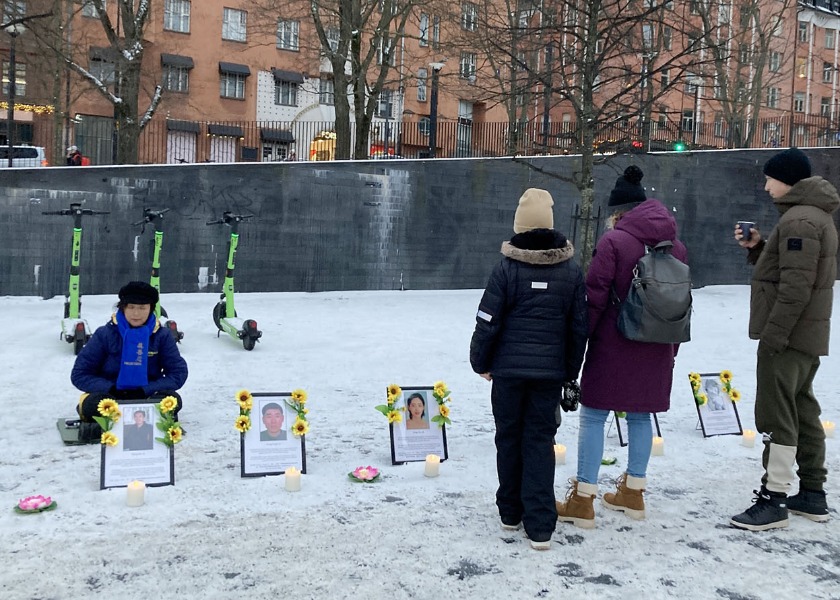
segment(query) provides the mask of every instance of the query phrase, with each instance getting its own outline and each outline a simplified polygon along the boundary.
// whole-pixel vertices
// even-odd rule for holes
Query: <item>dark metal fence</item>
[[[179,121],[166,119],[153,121],[140,134],[137,163],[144,164],[300,160],[328,160],[334,158],[334,122]],[[704,123],[648,123],[630,120],[602,128],[596,133],[594,147],[597,153],[653,152],[724,148],[810,147],[840,146],[840,120],[817,116],[796,115],[792,127],[789,117],[758,120],[748,141],[742,128],[718,122]],[[436,158],[574,154],[580,151],[580,134],[574,122],[550,123],[546,130],[541,122],[489,123],[461,119],[438,121]],[[368,146],[370,158],[426,158],[430,156],[429,140],[431,124],[428,118],[414,118],[402,120],[379,120],[372,125]],[[74,120],[70,143],[78,146],[94,165],[115,164],[117,135],[112,118],[81,114]],[[31,126],[20,129],[16,135],[19,142],[45,146],[50,164],[64,165],[63,147],[50,143],[65,136],[53,136],[54,121],[48,116],[36,117]],[[351,126],[351,138],[356,136],[355,126]]]

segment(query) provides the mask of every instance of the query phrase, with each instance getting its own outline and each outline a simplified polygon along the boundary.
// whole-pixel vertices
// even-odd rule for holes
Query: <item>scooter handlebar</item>
[[[65,210],[53,211],[42,211],[42,215],[54,215],[69,216],[74,215],[78,212],[83,215],[95,215],[110,214],[110,211],[100,211],[89,209],[63,209]]]

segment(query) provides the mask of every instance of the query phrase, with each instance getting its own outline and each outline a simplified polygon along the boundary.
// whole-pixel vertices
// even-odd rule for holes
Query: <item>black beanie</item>
[[[644,175],[641,169],[634,165],[630,165],[625,170],[622,176],[618,177],[614,188],[610,194],[608,205],[610,207],[621,207],[628,210],[645,201],[646,197],[645,190],[640,184]]]
[[[154,308],[159,298],[158,291],[148,283],[139,281],[134,281],[127,284],[121,288],[118,295],[121,304],[146,304],[150,305]]]
[[[801,180],[811,176],[811,166],[809,160],[805,154],[797,148],[792,147],[776,154],[767,161],[763,168],[763,173],[767,176],[792,186]]]

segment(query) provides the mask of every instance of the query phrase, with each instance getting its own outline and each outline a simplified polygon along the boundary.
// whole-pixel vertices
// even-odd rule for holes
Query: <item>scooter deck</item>
[[[80,428],[78,425],[74,426],[68,426],[67,421],[75,422],[79,422],[74,419],[61,418],[56,421],[57,428],[64,444],[67,445],[85,445],[99,443],[99,439],[94,439],[87,441],[80,441],[79,436],[80,432]]]

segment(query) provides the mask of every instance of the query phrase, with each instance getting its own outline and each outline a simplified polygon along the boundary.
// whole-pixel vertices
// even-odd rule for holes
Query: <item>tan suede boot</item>
[[[559,521],[571,523],[580,528],[591,529],[595,527],[595,516],[593,503],[598,489],[597,484],[579,482],[575,479],[570,479],[571,485],[566,495],[565,502],[555,502]]]
[[[617,480],[617,489],[615,493],[605,493],[602,499],[602,503],[606,508],[618,511],[622,511],[628,516],[634,519],[639,520],[645,519],[645,507],[643,495],[646,485],[646,478],[640,478],[628,475],[626,473]]]

